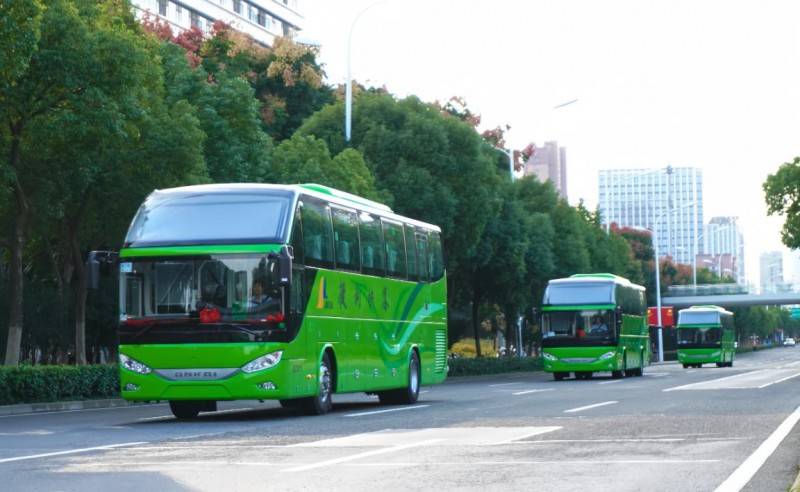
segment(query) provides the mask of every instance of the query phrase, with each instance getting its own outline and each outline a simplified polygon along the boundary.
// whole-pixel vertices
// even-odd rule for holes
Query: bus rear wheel
[[[418,401],[420,386],[420,365],[419,358],[416,351],[414,350],[409,361],[409,366],[408,381],[406,387],[401,389],[382,391],[377,393],[379,400],[382,404],[412,404]]]
[[[569,373],[561,372],[554,372],[553,374],[554,380],[559,381],[564,379],[568,377],[569,375]]]

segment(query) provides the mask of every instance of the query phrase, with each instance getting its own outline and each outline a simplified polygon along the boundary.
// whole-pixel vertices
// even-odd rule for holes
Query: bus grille
[[[447,340],[446,332],[443,330],[436,330],[435,335],[435,372],[440,373],[444,372],[446,364]]]

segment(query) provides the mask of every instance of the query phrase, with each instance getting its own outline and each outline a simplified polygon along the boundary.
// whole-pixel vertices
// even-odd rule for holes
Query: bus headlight
[[[119,357],[120,365],[126,369],[140,374],[149,374],[152,370],[150,367],[140,362],[121,353],[120,352]]]
[[[557,357],[549,353],[545,352],[544,351],[543,356],[544,358],[549,361],[556,361],[558,360]]]
[[[246,373],[251,373],[270,368],[276,365],[280,362],[282,355],[282,351],[276,351],[257,358],[242,367],[242,371]]]
[[[612,351],[602,354],[599,358],[599,359],[603,360],[607,360],[612,358],[616,356],[616,352]]]

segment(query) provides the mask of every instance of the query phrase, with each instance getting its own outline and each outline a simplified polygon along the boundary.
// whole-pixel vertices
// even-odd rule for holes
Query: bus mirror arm
[[[615,311],[615,321],[618,329],[622,327],[623,317],[623,311],[621,307],[617,307]]]
[[[101,265],[114,265],[118,262],[119,254],[118,252],[110,251],[91,251],[88,256],[86,262],[87,288],[94,290],[99,288]]]

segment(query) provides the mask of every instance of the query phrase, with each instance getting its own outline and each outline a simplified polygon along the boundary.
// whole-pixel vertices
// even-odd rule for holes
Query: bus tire
[[[568,378],[569,373],[559,372],[554,372],[553,374],[554,380],[559,381],[565,379],[567,376]]]
[[[298,404],[304,411],[307,415],[323,415],[332,409],[332,399],[334,375],[333,373],[332,364],[329,353],[325,352],[320,363],[318,378],[318,390],[316,395],[312,397],[298,399]]]
[[[722,362],[717,362],[716,365],[718,368],[725,367],[726,365],[726,363]]]
[[[405,388],[394,390],[382,391],[377,393],[379,400],[382,404],[412,404],[417,402],[419,396],[421,376],[421,371],[419,357],[416,350],[412,350],[411,356],[409,360],[408,380]]]
[[[177,419],[184,420],[192,420],[197,418],[202,406],[200,402],[194,401],[169,401],[170,408],[173,414]]]
[[[639,377],[643,376],[644,362],[644,353],[640,351],[639,365],[637,369],[635,369],[634,377],[635,376]]]
[[[620,370],[616,370],[612,371],[612,378],[616,379],[620,379],[624,377],[627,373],[627,368],[626,359],[627,357],[625,353],[623,353],[623,360],[622,369]]]
[[[684,369],[688,369],[689,368],[689,364],[684,363],[683,366]]]

